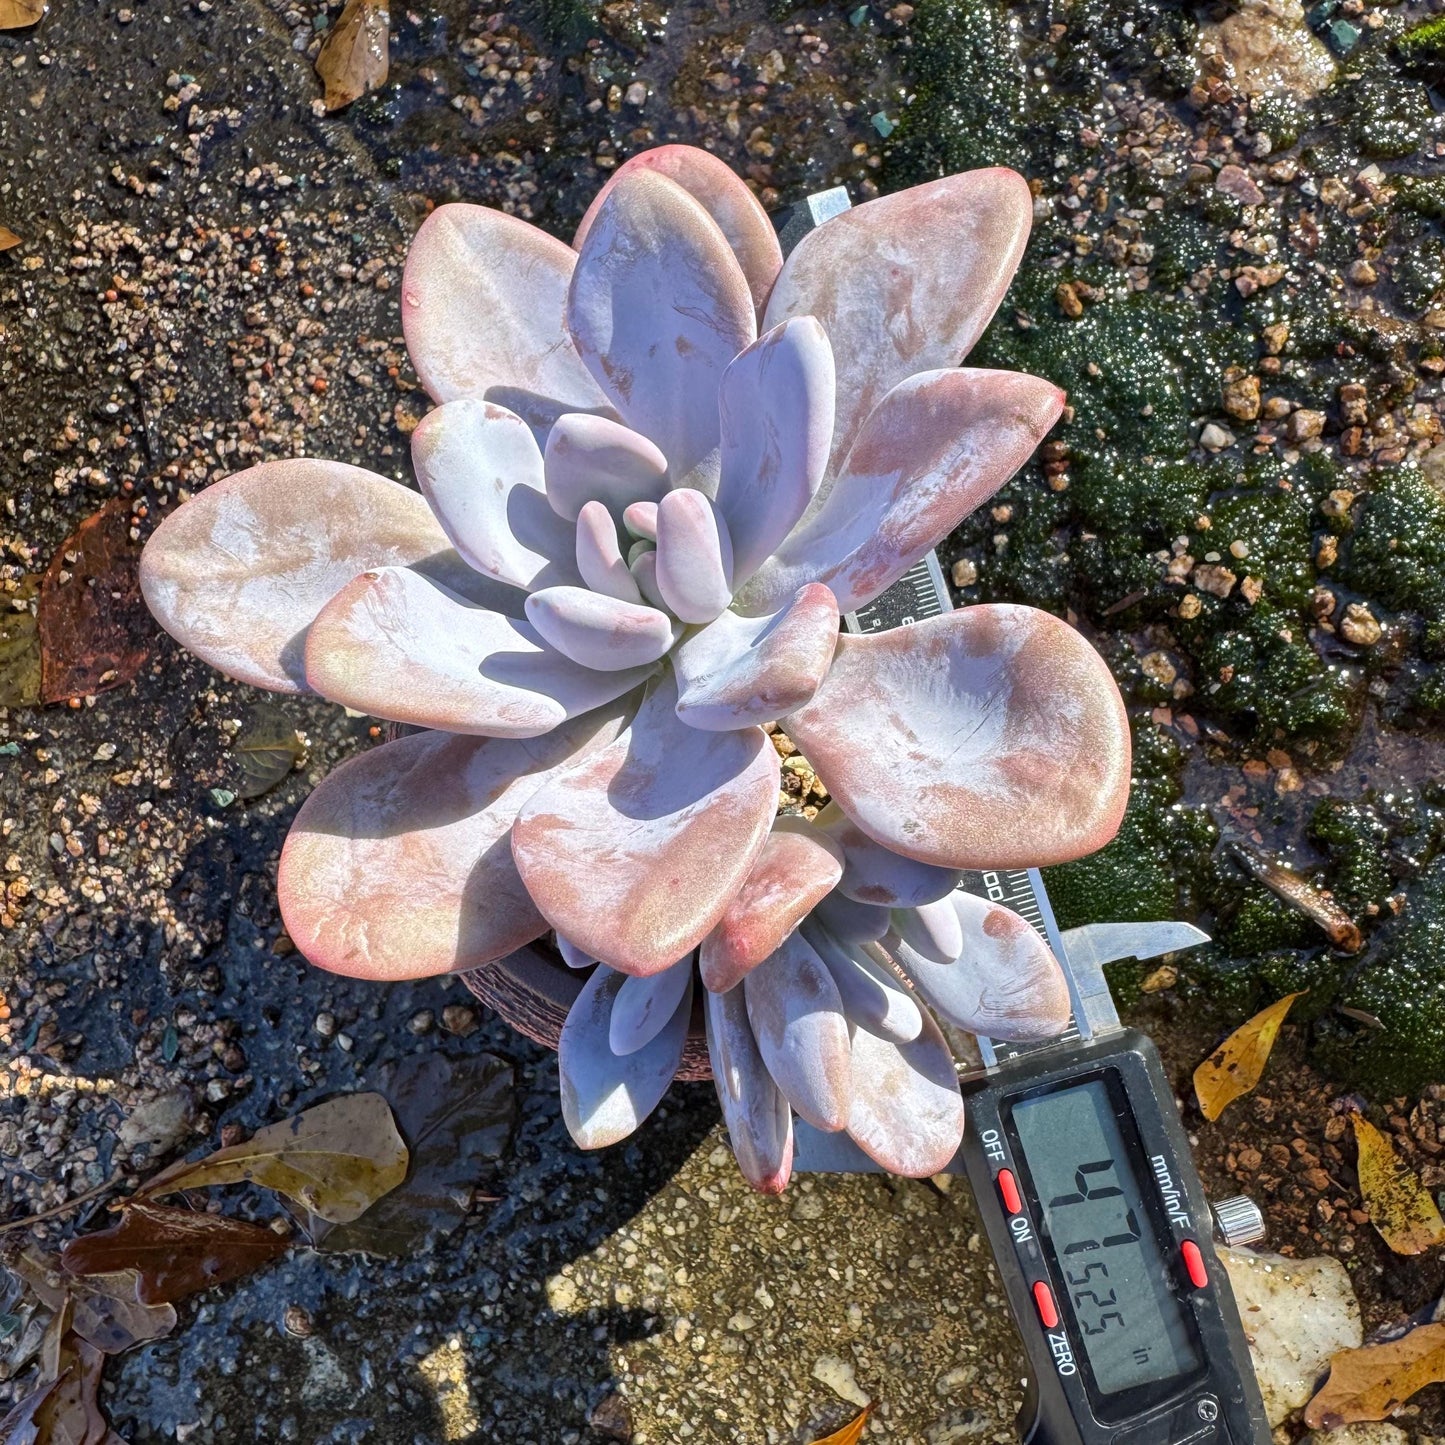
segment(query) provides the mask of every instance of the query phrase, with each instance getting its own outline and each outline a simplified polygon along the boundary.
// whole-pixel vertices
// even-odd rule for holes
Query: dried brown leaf
[[[66,1244],[61,1255],[63,1267],[74,1276],[108,1276],[125,1270],[138,1274],[138,1298],[143,1305],[165,1305],[249,1273],[284,1253],[291,1241],[269,1229],[229,1217],[158,1206],[134,1198],[123,1206],[122,1222],[112,1228],[79,1237]]]
[[[487,1161],[498,1159],[506,1148],[516,1114],[512,1067],[503,1058],[487,1053],[454,1060],[438,1052],[405,1057],[382,1081],[411,1157],[405,1181],[350,1224],[332,1227],[316,1219],[309,1225],[315,1245],[330,1250],[357,1250],[384,1256],[416,1254],[456,1227],[468,1213],[478,1175]]]
[[[1312,1430],[1330,1430],[1349,1423],[1381,1421],[1426,1385],[1445,1380],[1445,1322],[1422,1325],[1396,1340],[1338,1352],[1331,1357],[1329,1378],[1305,1408],[1304,1421]]]
[[[1364,936],[1359,926],[1340,905],[1314,887],[1308,880],[1273,858],[1237,843],[1234,850],[1252,874],[1280,898],[1306,916],[1323,930],[1335,948],[1351,954],[1359,952],[1364,947]]]
[[[4,225],[0,225],[0,252],[4,252],[22,244],[21,237]]]
[[[258,1131],[250,1140],[218,1151],[196,1162],[175,1164],[143,1185],[136,1198],[217,1184],[248,1182],[274,1189],[331,1223],[348,1223],[405,1179],[409,1154],[386,1100],[376,1092],[341,1095]]]
[[[29,605],[39,589],[39,578],[27,577],[21,581],[18,592],[0,594],[0,707],[31,707],[41,699],[41,650],[38,623]]]
[[[63,1272],[59,1261],[29,1249],[6,1261],[11,1269],[24,1280],[38,1299],[48,1308],[58,1312],[69,1299],[72,1331],[105,1354],[119,1354],[133,1345],[170,1334],[178,1319],[170,1304],[150,1305],[140,1302],[138,1272],[134,1269],[73,1279]]]
[[[294,725],[279,707],[262,702],[248,709],[241,728],[230,746],[241,776],[235,790],[238,797],[248,799],[261,796],[285,778],[306,752]]]
[[[1365,1206],[1372,1223],[1393,1252],[1404,1255],[1418,1254],[1445,1242],[1445,1222],[1432,1195],[1425,1189],[1416,1175],[1397,1155],[1391,1140],[1359,1113],[1351,1116],[1358,1150],[1357,1171]]]
[[[44,16],[46,9],[45,0],[0,0],[0,30],[24,28],[38,23]]]
[[[813,1445],[856,1445],[861,1440],[863,1431],[874,1407],[870,1403],[850,1422],[838,1430],[816,1441]]]
[[[56,1388],[34,1417],[38,1428],[38,1445],[102,1445],[110,1431],[99,1404],[99,1386],[105,1358],[103,1353],[71,1332],[60,1339]]]
[[[0,1422],[0,1445],[44,1445],[40,1435],[39,1415],[59,1387],[59,1381],[51,1380],[42,1383],[14,1406]]]
[[[316,69],[325,86],[324,103],[328,111],[338,111],[386,82],[389,64],[389,12],[386,0],[349,0],[317,56]]]
[[[1197,1100],[1206,1119],[1215,1120],[1232,1101],[1251,1092],[1259,1082],[1284,1019],[1293,1003],[1303,993],[1291,993],[1257,1014],[1229,1036],[1213,1054],[1196,1068],[1193,1078]]]
[[[157,630],[140,593],[137,568],[141,547],[133,538],[130,502],[118,497],[99,508],[64,543],[52,559],[41,584],[38,617],[42,657],[42,699],[50,704],[127,685],[149,658]]]

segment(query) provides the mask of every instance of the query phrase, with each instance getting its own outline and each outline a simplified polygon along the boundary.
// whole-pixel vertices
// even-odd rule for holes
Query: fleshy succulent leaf
[[[600,501],[590,500],[583,506],[577,519],[575,556],[578,570],[586,586],[597,593],[629,603],[640,604],[643,599],[620,548],[616,524],[612,515]]]
[[[768,721],[804,705],[819,687],[831,664],[838,634],[839,611],[830,590],[818,583],[803,587],[782,610],[768,618],[744,618],[725,610],[712,622],[683,639],[673,655],[679,682],[678,715],[691,726],[711,730],[725,730]]]
[[[243,682],[281,692],[306,693],[304,650],[307,627],[326,602],[359,573],[371,567],[426,565],[455,554],[420,495],[371,472],[337,462],[301,459],[262,464],[214,483],[168,516],[146,544],[140,564],[140,586],[150,610],[174,638],[204,661]]]
[[[719,462],[718,386],[728,363],[756,337],[755,315],[748,285],[721,231],[701,205],[658,171],[642,168],[616,179],[598,206],[583,241],[568,296],[566,324],[579,353],[626,423],[658,445],[668,461],[673,486],[699,486],[710,495],[716,491]]]
[[[556,940],[558,951],[567,966],[575,970],[584,970],[593,968],[599,961],[572,943],[562,935],[558,934]]]
[[[629,553],[629,569],[645,601],[656,608],[665,609],[667,605],[657,581],[657,554],[655,548],[650,547],[633,556]]]
[[[965,1112],[951,1052],[937,1024],[924,1011],[920,1036],[906,1043],[891,1041],[860,1027],[853,1035],[852,1059],[853,1089],[847,1132],[860,1148],[884,1169],[905,1177],[928,1178],[946,1169],[961,1143]]]
[[[629,534],[635,538],[650,541],[655,544],[657,532],[657,503],[644,501],[631,504],[625,510],[623,516],[624,524]]]
[[[1003,484],[1027,460],[1060,415],[1065,397],[1053,384],[1026,373],[969,369],[922,372],[899,383],[867,418],[829,493],[739,591],[738,609],[751,613],[772,611],[803,582],[820,581],[832,587],[845,614],[871,602]]]
[[[735,584],[752,576],[803,516],[825,473],[831,440],[835,398],[834,362],[827,335],[814,317],[797,317],[767,332],[728,366],[720,386],[721,472],[716,498],[733,540]]]
[[[1057,1036],[1067,1024],[1070,1008],[1068,986],[1058,962],[1034,929],[1013,911],[961,891],[933,907],[951,906],[958,920],[962,942],[956,961],[941,964],[926,957],[896,934],[890,934],[883,945],[927,1002],[946,1020],[969,1031],[1004,1040],[1037,1040]]]
[[[840,1131],[848,1121],[853,1085],[848,1027],[839,992],[827,967],[803,938],[793,932],[768,959],[748,973],[742,985],[748,1016],[760,1052],[776,1084],[802,1119],[825,1131]]]
[[[921,371],[957,365],[978,339],[1003,297],[1022,256],[1032,220],[1032,198],[1025,180],[1013,171],[995,167],[954,175],[871,201],[835,216],[803,239],[786,260],[765,310],[765,331],[791,317],[813,315],[825,326],[837,361],[837,407],[832,454],[836,468],[876,403],[907,377]]]
[[[466,204],[446,204],[435,209],[420,228],[409,249],[402,279],[402,323],[409,355],[428,393],[439,403],[465,397],[506,406],[543,432],[559,414],[605,408],[606,399],[564,332],[563,317],[567,291],[577,259],[570,247],[525,222],[497,210]]]
[[[862,831],[889,849],[943,868],[1032,867],[1069,861],[1103,846],[1117,830],[1127,801],[1131,745],[1124,706],[1106,663],[1079,633],[1050,614],[1020,605],[979,605],[876,635],[840,637],[833,668],[810,702],[782,722],[824,779],[834,799]]]
[[[793,1147],[792,1110],[769,1073],[753,1034],[742,989],[723,994],[704,993],[705,1028],[715,1085],[732,1149],[743,1173],[756,1190],[770,1195],[782,1192],[791,1174]]]
[[[667,491],[667,460],[659,449],[643,435],[607,418],[583,412],[559,417],[548,438],[544,458],[547,497],[554,510],[565,519],[575,522],[585,502],[598,500],[619,517],[628,505],[640,501],[657,502]]]
[[[278,874],[278,898],[288,934],[311,962],[332,972],[376,980],[402,979],[478,967],[505,955],[543,933],[547,926],[524,887],[512,860],[507,836],[516,811],[553,768],[614,738],[626,716],[620,704],[532,740],[475,739],[428,731],[386,743],[342,764],[303,803],[285,842]]]
[[[727,529],[714,504],[704,493],[690,487],[669,492],[657,506],[656,581],[670,611],[685,623],[700,624],[711,622],[727,608],[732,596],[732,551]]]
[[[528,622],[507,618],[470,603],[408,568],[385,568],[365,572],[337,593],[313,621],[306,640],[306,677],[311,688],[328,699],[373,716],[453,733],[516,738],[538,736],[641,685],[655,669],[650,664],[604,673],[581,666],[548,645]]]
[[[830,802],[818,815],[816,823],[843,852],[844,868],[838,887],[841,893],[857,901],[882,905],[889,908],[913,907],[945,897],[959,885],[962,875],[959,870],[940,868],[911,859],[876,842],[860,829],[835,802]]]
[[[581,666],[610,672],[640,667],[659,661],[670,649],[674,640],[674,620],[655,608],[628,602],[580,587],[560,586],[535,591],[527,598],[526,615],[533,627],[557,651]]]
[[[835,886],[843,865],[837,852],[823,835],[775,828],[746,879],[729,904],[720,922],[703,940],[699,950],[699,966],[705,987],[721,993],[734,987],[745,975],[773,954],[808,913]]]
[[[658,974],[643,977],[628,975],[614,999],[609,1024],[609,1046],[614,1053],[621,1055],[635,1052],[653,1039],[675,1014],[686,997],[690,1005],[693,976],[693,958],[691,954]]]
[[[847,946],[877,940],[887,932],[891,922],[890,912],[879,905],[855,901],[841,893],[835,892],[821,902],[816,911],[819,922],[837,939]]]
[[[690,1009],[685,1000],[649,1042],[624,1056],[613,1052],[609,1043],[611,1011],[627,977],[600,964],[587,981],[569,1012],[559,1040],[558,1056],[563,1119],[574,1141],[584,1150],[605,1147],[629,1136],[660,1102],[678,1068],[687,1034]]]
[[[668,674],[655,681],[629,731],[609,747],[557,773],[525,803],[513,828],[513,852],[529,891],[550,923],[579,947],[628,973],[654,974],[692,950],[718,922],[765,845],[776,806],[780,763],[761,729],[706,734],[676,719],[676,686]]]
[[[719,158],[700,148],[677,144],[657,147],[637,154],[617,169],[587,210],[572,243],[580,251],[602,203],[617,182],[640,168],[656,171],[681,186],[708,212],[727,240],[748,283],[756,310],[761,310],[781,268],[783,257],[772,221],[744,182]]]
[[[892,928],[914,953],[937,964],[952,964],[963,953],[964,937],[958,913],[952,898],[945,898],[913,908],[893,910]]]
[[[848,950],[811,918],[800,929],[801,934],[827,966],[838,988],[845,1014],[851,1023],[895,1042],[908,1042],[918,1037],[922,1030],[921,1011],[909,992],[888,970],[858,951]]]
[[[529,589],[576,583],[575,528],[551,509],[544,489],[542,457],[531,430],[518,415],[498,405],[463,397],[430,411],[413,432],[412,455],[418,481],[437,518],[461,555],[477,570],[511,586]]]

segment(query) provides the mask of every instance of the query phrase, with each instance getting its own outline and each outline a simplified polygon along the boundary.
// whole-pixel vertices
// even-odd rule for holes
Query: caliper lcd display
[[[1012,1103],[1013,1125],[1038,1202],[1041,1230],[1077,1323],[1077,1334],[1098,1391],[1108,1396],[1189,1374],[1201,1363],[1192,1319],[1171,1284],[1172,1262],[1164,1252],[1142,1179],[1114,1109],[1110,1088],[1097,1078]]]

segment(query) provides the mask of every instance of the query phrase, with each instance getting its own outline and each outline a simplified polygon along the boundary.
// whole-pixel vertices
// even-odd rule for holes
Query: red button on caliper
[[[997,1185],[1006,1210],[1011,1214],[1020,1213],[1022,1206],[1021,1196],[1013,1173],[1007,1169],[1002,1169],[997,1176]]]
[[[1181,1246],[1181,1252],[1191,1284],[1196,1288],[1205,1287],[1209,1282],[1207,1269],[1198,1244],[1190,1240],[1185,1240]]]
[[[1031,1287],[1040,1319],[1045,1328],[1052,1329],[1058,1325],[1059,1319],[1054,1298],[1048,1284],[1040,1280]]]

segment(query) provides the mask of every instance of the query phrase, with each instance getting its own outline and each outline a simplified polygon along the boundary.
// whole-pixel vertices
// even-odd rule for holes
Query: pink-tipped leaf
[[[563,1119],[575,1143],[583,1149],[603,1148],[630,1136],[659,1103],[676,1072],[687,1036],[689,1009],[687,1001],[680,1004],[661,1030],[639,1049],[620,1056],[612,1051],[609,1041],[611,1011],[627,976],[600,965],[590,976],[568,1014],[557,1046]]]
[[[607,748],[554,775],[523,807],[513,828],[512,849],[529,892],[548,921],[580,948],[630,974],[655,974],[689,952],[717,925],[766,843],[776,806],[779,772],[778,756],[761,729],[712,734],[689,728],[677,719],[675,683],[665,674],[654,682],[629,732]]]
[[[1009,479],[1030,456],[1060,415],[1065,396],[1051,383],[1027,373],[956,369],[924,372],[901,381],[866,419],[830,491],[738,592],[738,609],[751,613],[773,611],[804,582],[819,581],[833,588],[842,612],[851,612],[873,600]]]
[[[288,934],[310,962],[333,972],[373,980],[397,980],[473,968],[494,961],[542,934],[547,926],[518,875],[509,848],[509,829],[519,807],[545,780],[549,770],[614,738],[625,716],[619,705],[531,740],[476,739],[426,731],[389,742],[339,766],[309,795],[292,825],[281,856],[276,892]]]
[[[978,606],[871,636],[842,635],[831,671],[810,702],[782,723],[824,779],[834,799],[860,829],[887,848],[942,868],[1030,867],[1056,864],[1094,852],[1113,836],[1122,820],[1130,780],[1130,738],[1123,703],[1106,663],[1081,635],[1061,620],[1034,608],[1000,604]]]
[[[761,310],[781,268],[782,256],[776,233],[769,216],[741,178],[721,159],[697,147],[673,144],[641,152],[620,166],[587,210],[572,243],[580,250],[603,202],[618,181],[641,169],[654,170],[680,185],[707,211],[725,236],[748,283],[755,307]]]
[[[681,642],[673,656],[680,687],[678,713],[689,725],[709,730],[725,730],[770,721],[805,704],[813,695],[831,665],[838,632],[839,612],[831,591],[818,583],[803,587],[782,610],[770,617],[744,618],[728,610]]]
[[[673,486],[699,486],[710,495],[716,491],[719,462],[718,388],[725,368],[756,336],[755,314],[748,286],[720,229],[698,202],[660,172],[642,169],[618,177],[602,199],[582,242],[568,297],[567,327],[579,353],[626,423],[655,443],[666,457]]]
[[[973,346],[1002,299],[1023,254],[1032,219],[1032,197],[1023,178],[1011,170],[996,168],[964,172],[864,203],[833,218],[804,238],[787,259],[766,306],[764,330],[792,317],[813,315],[823,323],[837,360],[837,408],[832,453],[835,468],[875,405],[900,382],[917,372],[957,365]]]
[[[585,502],[597,500],[618,516],[633,502],[659,500],[667,489],[667,459],[648,438],[606,417],[578,412],[560,417],[549,434],[544,455],[546,490],[551,507],[566,520],[576,520]]]
[[[642,603],[641,594],[621,552],[616,525],[612,515],[601,502],[592,499],[583,506],[577,519],[575,556],[578,570],[586,586],[594,592],[629,603]]]
[[[656,582],[671,612],[685,623],[701,624],[713,621],[727,608],[732,596],[732,549],[726,526],[709,497],[691,487],[670,491],[657,506]]]
[[[763,1194],[778,1194],[786,1187],[792,1168],[793,1136],[791,1108],[773,1080],[760,1053],[749,1022],[742,989],[723,994],[704,993],[704,1015],[707,1041],[716,1090],[734,1155],[747,1181]]]
[[[498,405],[466,398],[446,403],[430,412],[412,433],[412,457],[419,484],[442,526],[462,556],[480,572],[516,587],[530,589],[577,582],[574,527],[551,510],[543,486],[542,457],[529,427],[518,415]]]
[[[735,584],[750,578],[791,531],[806,510],[826,471],[833,424],[835,382],[833,356],[826,333],[814,317],[797,317],[769,331],[733,361],[724,373],[719,394],[721,433],[721,473],[716,500],[732,536]]]
[[[656,662],[668,652],[674,640],[674,620],[655,608],[625,601],[580,587],[560,586],[533,592],[527,599],[526,612],[529,622],[546,641],[565,657],[582,666],[607,671],[629,670]]]
[[[372,716],[454,733],[502,737],[535,737],[636,688],[654,671],[650,663],[621,671],[599,672],[580,665],[550,647],[530,624],[480,608],[408,568],[387,568],[365,572],[336,594],[312,623],[306,642],[306,677],[311,688],[326,698]]]
[[[699,950],[700,971],[705,987],[716,992],[728,991],[776,951],[807,914],[834,887],[841,872],[841,861],[835,849],[819,834],[775,828],[745,881],[728,905],[720,922],[703,940]]]
[[[360,572],[377,567],[426,565],[456,554],[420,495],[373,473],[337,462],[300,459],[265,463],[217,482],[169,514],[147,543],[140,562],[140,586],[149,608],[167,632],[201,659],[240,681],[284,693],[306,693],[304,651],[307,628],[321,608]]]
[[[577,255],[568,246],[516,217],[474,204],[449,204],[438,207],[424,222],[408,250],[401,288],[402,324],[409,354],[427,392],[439,403],[465,397],[493,401],[512,410],[542,432],[561,414],[605,407],[606,399],[565,334],[562,314]]]
[[[1013,911],[962,891],[935,907],[952,906],[959,924],[961,941],[957,960],[942,964],[922,954],[894,933],[882,945],[892,955],[923,997],[948,1021],[973,1033],[1004,1040],[1036,1040],[1054,1037],[1066,1027],[1070,1011],[1068,987],[1060,966],[1035,930]]]
[[[825,1131],[838,1131],[847,1124],[854,1086],[848,1026],[838,989],[827,967],[803,938],[794,933],[766,960],[747,975],[742,986],[749,1020],[760,1052],[777,1086],[804,1120]]]

